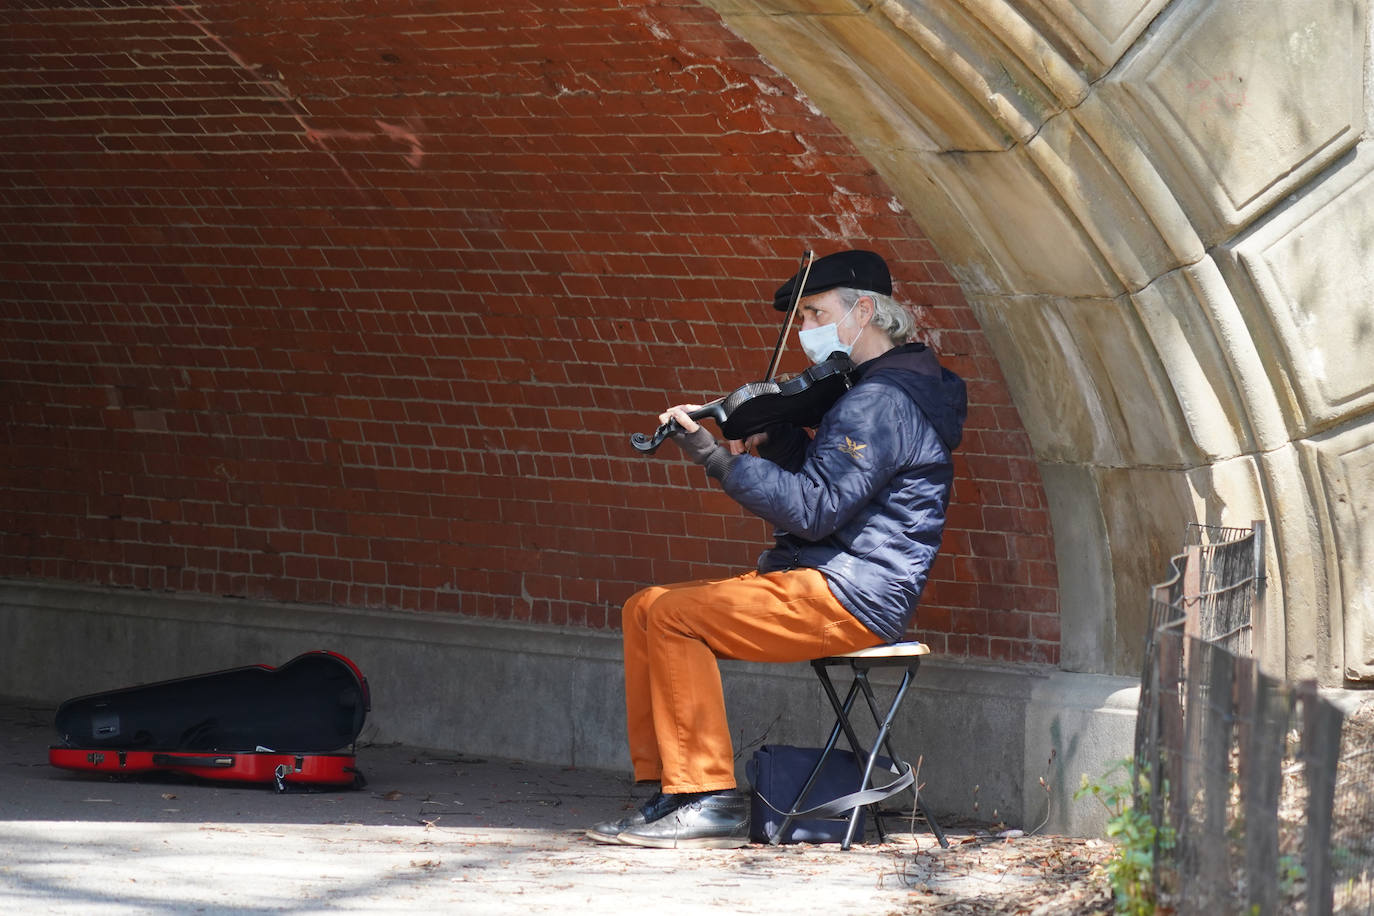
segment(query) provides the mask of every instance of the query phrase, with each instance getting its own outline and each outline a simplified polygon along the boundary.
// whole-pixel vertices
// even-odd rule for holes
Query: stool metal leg
[[[859,692],[856,682],[851,684],[842,704],[825,666],[817,662],[813,662],[821,683],[836,714],[837,719],[835,729],[832,730],[832,742],[837,736],[837,731],[843,729],[851,749],[857,758],[863,758],[864,752],[850,721],[849,717],[854,701]],[[850,822],[841,849],[848,851],[852,844],[852,837],[856,831],[861,808],[856,807],[850,815]],[[871,761],[868,761],[864,777],[859,786],[860,790],[867,788],[871,769]],[[880,822],[878,826],[881,839],[883,834]]]
[[[788,811],[779,827],[769,839],[770,845],[778,845],[795,818],[795,814],[801,809],[807,796],[824,768],[826,762],[835,748],[843,725],[848,728],[847,715],[853,699],[851,694],[844,707],[844,714],[839,715],[821,754],[797,796],[789,807]],[[838,713],[841,708],[828,679],[823,677],[822,681],[825,685]]]
[[[882,721],[876,697],[865,672],[863,677],[858,677],[856,671],[856,680],[861,686],[871,714],[875,723]],[[908,667],[900,684],[898,694],[894,699],[890,711],[894,712],[900,704],[901,699],[915,673],[914,667]],[[904,761],[898,754],[891,743],[891,730],[881,743],[887,752],[889,757],[899,769],[906,765]],[[919,798],[919,789],[914,783],[911,789],[914,804]]]
[[[861,788],[868,788],[872,779],[872,773],[878,758],[878,752],[885,744],[891,756],[892,751],[889,739],[891,726],[906,691],[913,677],[913,670],[909,666],[905,672],[886,715],[880,719],[872,689],[868,681],[867,670],[855,667],[855,684],[861,688],[876,723],[880,723],[878,733],[871,749],[868,753]],[[852,820],[842,848],[848,850],[857,824],[857,815]],[[885,833],[882,827],[881,819],[875,806],[873,810],[874,820],[879,832],[880,840],[885,839]],[[900,759],[893,755],[894,762],[901,766]]]
[[[864,761],[864,769],[859,789],[864,790],[870,786],[878,749],[887,739],[892,720],[911,679],[910,669],[903,679],[890,713],[885,720],[880,717],[873,702],[871,686],[867,682],[867,671],[854,667],[855,678],[850,685],[844,701],[840,701],[827,671],[823,665],[814,663],[823,687],[837,716],[837,728],[842,728],[855,756]],[[864,692],[876,725],[881,725],[878,739],[870,752],[861,744],[849,719],[854,700],[860,692]],[[842,844],[842,850],[850,850],[863,806],[856,806],[851,813],[848,826]],[[886,841],[886,832],[874,806],[874,821],[881,842]]]
[[[900,770],[908,765],[897,753],[890,740],[890,726],[903,696],[919,665],[919,660],[908,667],[900,685],[898,693],[890,706],[885,726],[889,729],[888,733],[881,742],[889,757]],[[918,784],[913,784],[911,788],[915,805],[925,819],[942,848],[948,848],[949,843],[942,829],[926,805]],[[879,719],[879,709],[876,698],[866,676],[861,681],[866,701],[876,723]],[[881,819],[875,810],[875,822],[881,825]],[[874,754],[878,749],[878,743],[874,743]],[[880,825],[880,837],[882,833]]]

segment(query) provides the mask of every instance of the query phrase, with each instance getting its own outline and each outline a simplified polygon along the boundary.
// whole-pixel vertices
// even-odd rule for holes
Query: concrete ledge
[[[373,711],[363,739],[521,759],[532,762],[627,771],[619,634],[430,615],[354,610],[0,580],[0,695],[53,705],[73,696],[248,664],[279,665],[300,652],[322,648],[344,653],[360,666],[372,687]],[[938,813],[1074,835],[1096,835],[1102,831],[1102,813],[1071,798],[1083,774],[1096,779],[1131,752],[1136,686],[1134,679],[1073,674],[1041,668],[988,668],[933,661],[925,662],[898,724],[899,749],[920,759],[927,802]],[[740,771],[753,747],[763,743],[821,745],[833,720],[809,666],[723,662],[722,667]],[[874,684],[895,683],[879,671]]]

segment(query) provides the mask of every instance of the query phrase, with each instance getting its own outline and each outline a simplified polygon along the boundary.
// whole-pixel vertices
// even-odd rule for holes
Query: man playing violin
[[[907,342],[915,329],[911,314],[891,298],[891,278],[885,260],[870,251],[850,250],[827,255],[786,281],[775,295],[774,307],[786,312],[796,299],[801,319],[800,342],[814,363],[846,352],[854,362],[853,385],[828,409],[814,432],[780,423],[745,440],[721,443],[688,415],[696,405],[670,407],[659,422],[676,421],[683,431],[672,440],[740,505],[775,526],[775,544],[761,555],[756,569],[735,577],[650,587],[631,596],[623,610],[628,745],[637,782],[657,783],[659,790],[634,814],[589,828],[588,835],[599,842],[670,848],[736,848],[749,842],[749,797],[736,789],[734,759],[717,658],[767,662],[798,662],[902,640],[940,545],[953,477],[951,453],[960,441],[966,410],[965,386],[923,343]]]

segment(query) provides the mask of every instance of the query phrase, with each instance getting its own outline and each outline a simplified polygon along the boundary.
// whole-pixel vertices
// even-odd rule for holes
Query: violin
[[[774,380],[781,353],[797,311],[814,257],[808,249],[803,255],[800,281],[797,285],[764,381],[745,384],[731,393],[688,413],[692,420],[709,419],[715,420],[726,440],[742,440],[775,424],[785,423],[797,426],[815,426],[839,397],[849,389],[855,366],[847,355],[838,351],[794,377],[781,381]],[[669,420],[650,435],[636,433],[631,436],[631,445],[642,454],[653,454],[666,438],[685,431],[676,420]]]
[[[743,385],[730,394],[688,413],[692,420],[713,419],[726,439],[742,440],[777,423],[789,423],[796,426],[816,426],[827,411],[851,385],[850,375],[856,367],[847,355],[836,351],[824,361],[787,380],[780,382],[769,380]],[[667,437],[684,431],[676,420],[670,420],[658,428],[652,436],[635,432],[631,437],[632,447],[645,454],[652,454]]]

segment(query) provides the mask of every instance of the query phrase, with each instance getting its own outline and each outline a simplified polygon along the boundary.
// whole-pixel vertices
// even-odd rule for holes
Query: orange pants
[[[635,593],[624,605],[623,618],[627,730],[636,781],[661,781],[664,793],[728,790],[736,786],[733,750],[717,660],[723,658],[763,662],[798,662],[881,644],[883,640],[858,621],[832,595],[822,574],[810,568],[763,574],[751,572],[725,580],[702,580],[648,588]]]

